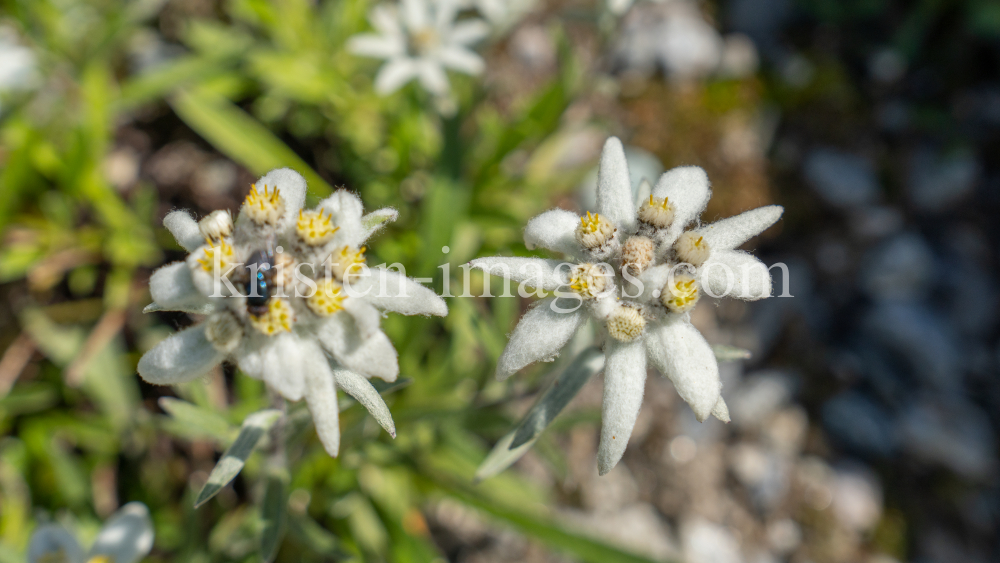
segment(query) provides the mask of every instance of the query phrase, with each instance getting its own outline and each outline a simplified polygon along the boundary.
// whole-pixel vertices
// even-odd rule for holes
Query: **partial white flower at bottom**
[[[186,260],[162,267],[150,277],[150,291],[154,302],[147,310],[171,310],[208,315],[205,320],[166,339],[141,357],[137,371],[148,382],[162,386],[196,379],[227,359],[237,365],[244,374],[264,381],[269,388],[291,401],[306,400],[316,422],[320,439],[331,456],[339,453],[336,387],[357,398],[394,437],[396,432],[385,405],[366,378],[375,377],[394,382],[399,372],[396,350],[379,326],[383,311],[412,315],[447,315],[447,305],[433,291],[393,270],[366,267],[364,242],[385,222],[396,219],[397,211],[385,208],[364,216],[361,199],[342,189],[309,210],[303,209],[307,184],[302,176],[288,168],[269,172],[255,184],[234,221],[228,211],[216,211],[197,222],[188,212],[174,211],[163,220],[180,245],[191,252]]]
[[[580,216],[562,209],[550,210],[528,221],[523,238],[528,249],[540,247],[569,256],[566,262],[533,258],[490,257],[473,260],[471,264],[485,272],[556,293],[536,303],[520,320],[497,364],[496,376],[502,380],[530,364],[554,358],[586,321],[596,322],[604,337],[605,366],[601,440],[598,455],[599,472],[603,475],[612,469],[622,457],[641,405],[648,363],[667,376],[701,422],[711,414],[728,423],[728,410],[722,397],[718,366],[713,350],[690,322],[690,313],[703,293],[752,300],[770,296],[771,282],[768,268],[750,254],[735,249],[776,222],[784,210],[779,206],[762,207],[706,226],[685,230],[701,213],[710,198],[708,178],[702,169],[691,166],[675,168],[663,174],[655,186],[641,191],[638,203],[633,197],[628,167],[620,140],[611,137],[604,146],[598,174],[597,213]]]
[[[484,69],[484,61],[469,47],[489,35],[489,26],[481,19],[473,18],[456,21],[459,6],[456,0],[402,0],[398,6],[384,3],[373,8],[369,18],[377,33],[367,33],[356,35],[349,40],[348,47],[354,54],[387,60],[375,78],[375,90],[384,95],[392,93],[413,79],[417,79],[425,90],[437,96],[446,96],[451,88],[445,70],[449,69],[469,75],[479,75]]]
[[[27,556],[28,563],[137,563],[151,551],[155,534],[148,510],[144,504],[137,502],[127,504],[114,514],[103,526],[90,550],[85,553],[75,537],[62,527],[54,524],[44,525],[35,530],[30,539]]]

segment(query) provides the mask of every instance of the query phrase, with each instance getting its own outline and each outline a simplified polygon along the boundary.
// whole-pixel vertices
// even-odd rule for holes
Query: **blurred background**
[[[794,295],[752,303],[704,300],[693,316],[709,342],[749,349],[752,359],[721,365],[733,423],[698,422],[664,377],[649,377],[643,409],[622,465],[598,479],[595,461],[602,381],[596,376],[525,457],[509,471],[475,485],[471,476],[492,446],[527,410],[556,367],[538,365],[502,384],[491,379],[496,360],[527,301],[516,297],[450,298],[447,319],[385,318],[409,386],[386,395],[400,434],[392,441],[356,404],[341,415],[344,440],[338,460],[328,457],[311,434],[295,452],[280,561],[445,561],[456,562],[683,561],[695,563],[1000,561],[1000,487],[997,460],[1000,356],[997,329],[1000,172],[991,162],[1000,145],[1000,5],[986,0],[635,0],[468,0],[459,18],[486,17],[492,33],[476,47],[487,63],[480,77],[450,73],[451,93],[443,100],[412,83],[386,97],[372,89],[380,61],[356,56],[345,47],[350,36],[370,30],[371,0],[0,0],[0,562],[20,562],[34,526],[55,520],[91,539],[104,519],[129,500],[148,504],[158,533],[150,561],[218,562],[257,561],[261,461],[254,456],[232,486],[196,512],[193,499],[245,415],[268,404],[262,385],[227,368],[178,389],[148,386],[134,372],[142,352],[194,319],[179,313],[142,314],[151,270],[184,255],[160,223],[171,209],[236,210],[256,177],[275,166],[292,166],[308,177],[312,202],[342,186],[359,193],[368,208],[395,206],[401,218],[371,244],[369,264],[399,262],[440,289],[445,262],[459,287],[458,266],[479,255],[528,254],[520,238],[526,219],[556,205],[582,211],[592,204],[596,158],[607,135],[624,141],[635,182],[682,163],[703,166],[715,191],[703,221],[714,221],[767,203],[785,206],[783,221],[748,244],[766,263],[787,263],[787,278],[775,270],[775,292]],[[194,406],[167,413],[175,396]]]

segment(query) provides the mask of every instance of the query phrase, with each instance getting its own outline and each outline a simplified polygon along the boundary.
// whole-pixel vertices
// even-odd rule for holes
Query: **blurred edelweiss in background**
[[[27,559],[28,563],[137,563],[150,552],[153,546],[154,531],[147,506],[138,502],[132,502],[124,506],[109,519],[99,533],[94,543],[86,555],[76,538],[63,527],[53,524],[42,525],[33,533],[28,548]]]
[[[375,90],[384,95],[392,93],[413,79],[417,79],[423,88],[437,97],[446,97],[450,89],[446,68],[474,76],[481,74],[484,68],[484,60],[468,47],[488,36],[490,28],[486,22],[475,17],[456,21],[461,4],[452,0],[402,0],[399,5],[381,4],[372,9],[369,19],[377,32],[356,35],[349,40],[348,48],[356,54],[386,60],[375,79]],[[487,15],[501,16],[501,12],[496,3],[479,1]]]
[[[35,54],[31,49],[20,44],[16,31],[8,26],[0,24],[0,95],[7,91],[28,89],[33,86],[37,78],[37,62]]]
[[[572,264],[537,258],[490,257],[473,260],[471,264],[489,273],[556,293],[536,303],[519,322],[497,364],[496,377],[503,379],[534,362],[552,359],[588,319],[596,321],[605,336],[605,367],[601,441],[598,456],[599,471],[603,476],[617,464],[624,452],[642,401],[648,360],[672,381],[678,393],[691,407],[700,422],[711,414],[728,423],[728,409],[722,397],[718,366],[713,350],[690,322],[690,313],[703,292],[715,297],[727,296],[750,300],[771,296],[771,278],[767,267],[752,255],[735,249],[779,220],[784,208],[768,205],[712,224],[684,229],[698,218],[711,196],[707,175],[700,167],[678,167],[663,174],[654,188],[644,181],[637,203],[634,198],[622,143],[613,137],[604,145],[598,176],[597,213],[582,217],[563,209],[549,210],[528,222],[523,236],[528,249],[540,247],[572,257]],[[573,293],[560,291],[568,286]]]
[[[306,195],[305,178],[290,169],[278,169],[262,177],[251,190],[234,223],[228,211],[215,211],[198,222],[186,211],[173,211],[163,221],[182,247],[190,252],[187,260],[162,267],[149,278],[153,302],[146,311],[171,310],[208,315],[205,321],[166,339],[143,356],[138,365],[139,374],[149,383],[167,385],[196,379],[226,359],[235,362],[243,373],[261,380],[291,402],[305,398],[324,447],[333,456],[339,451],[337,387],[360,401],[392,436],[396,434],[389,410],[367,377],[395,381],[399,371],[396,350],[380,328],[381,311],[427,315],[447,315],[447,305],[433,292],[401,274],[381,267],[367,269],[363,243],[387,221],[395,220],[398,212],[388,207],[363,216],[362,202],[357,196],[342,189],[320,203],[315,210],[302,210]]]

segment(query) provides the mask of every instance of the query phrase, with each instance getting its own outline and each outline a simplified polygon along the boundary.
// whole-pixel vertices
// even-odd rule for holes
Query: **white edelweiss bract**
[[[712,414],[728,423],[728,410],[722,398],[718,365],[711,347],[690,322],[690,312],[704,291],[716,297],[727,296],[753,300],[770,295],[770,277],[765,265],[748,253],[734,249],[778,221],[782,212],[781,206],[768,206],[688,231],[706,206],[710,196],[708,177],[700,167],[688,166],[666,171],[652,188],[641,191],[638,206],[632,192],[627,162],[619,139],[611,137],[604,146],[598,176],[597,213],[581,217],[562,209],[550,210],[530,220],[525,230],[525,245],[530,249],[540,247],[568,256],[570,263],[534,258],[489,257],[472,260],[471,265],[492,274],[557,293],[536,303],[519,322],[497,364],[496,376],[502,380],[531,363],[553,359],[588,318],[604,330],[606,359],[601,441],[597,458],[601,475],[613,469],[623,454],[642,401],[647,362],[667,376],[701,422]]]
[[[456,21],[459,5],[453,0],[402,0],[398,5],[380,4],[371,11],[369,19],[377,33],[365,33],[354,36],[348,42],[349,50],[358,55],[386,60],[375,79],[376,91],[384,95],[392,93],[413,79],[417,79],[425,90],[437,96],[446,96],[450,88],[446,72],[449,69],[469,75],[481,74],[485,65],[483,59],[469,47],[489,35],[489,26],[482,20],[474,18]]]
[[[385,223],[399,216],[394,209],[384,209],[365,215],[361,199],[345,190],[337,191],[313,209],[303,209],[307,186],[301,175],[287,168],[266,173],[252,188],[234,223],[227,212],[214,212],[199,222],[183,211],[169,213],[164,224],[190,253],[186,261],[165,265],[150,276],[150,290],[154,303],[146,310],[171,310],[208,315],[206,320],[167,338],[141,357],[137,371],[150,383],[164,385],[182,383],[203,375],[227,359],[247,375],[264,381],[268,387],[292,402],[306,398],[326,450],[336,454],[340,431],[329,426],[336,423],[335,382],[318,381],[338,373],[349,383],[338,386],[361,401],[384,427],[388,411],[367,379],[374,376],[392,382],[400,373],[396,351],[380,327],[382,311],[413,315],[447,315],[447,305],[434,292],[399,272],[366,266],[364,242]],[[371,392],[359,388],[363,380]]]
[[[132,502],[124,506],[113,515],[101,529],[91,548],[86,554],[74,536],[61,526],[52,524],[43,525],[36,529],[32,535],[28,546],[27,559],[28,563],[137,563],[153,549],[154,531],[147,506],[139,502]]]

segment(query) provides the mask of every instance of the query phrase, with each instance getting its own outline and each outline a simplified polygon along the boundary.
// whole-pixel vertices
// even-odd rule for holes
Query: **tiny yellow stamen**
[[[235,260],[235,252],[233,246],[228,243],[224,240],[214,241],[206,238],[206,246],[204,250],[204,256],[198,260],[199,263],[206,272],[212,272],[215,267],[216,260],[218,260],[220,272],[225,272]]]
[[[275,225],[281,217],[284,212],[284,202],[280,199],[278,187],[274,187],[270,192],[265,184],[263,191],[259,191],[254,183],[244,203],[244,208],[252,221],[260,225]]]
[[[700,297],[700,292],[696,280],[691,276],[684,274],[680,274],[674,277],[673,284],[669,282],[661,291],[660,299],[664,306],[674,313],[683,313],[691,310],[695,305]]]
[[[615,235],[615,227],[611,222],[597,214],[592,214],[589,210],[585,216],[581,216],[580,221],[580,225],[576,231],[576,238],[584,248],[591,250],[596,249],[606,244]]]
[[[617,308],[612,314],[607,322],[607,329],[610,336],[622,342],[630,342],[641,336],[647,322],[637,308],[621,306]]]
[[[674,246],[675,250],[680,261],[689,263],[696,268],[702,266],[711,254],[711,249],[704,237],[693,231],[687,231],[678,238]]]
[[[347,296],[344,293],[340,284],[332,280],[322,280],[317,283],[317,291],[307,299],[307,305],[317,316],[328,316],[343,309],[343,303]]]
[[[584,299],[592,299],[604,292],[608,285],[608,280],[609,274],[597,264],[584,263],[575,266],[571,272],[570,277],[570,288]]]
[[[638,212],[638,216],[639,220],[657,229],[662,229],[667,227],[672,223],[674,215],[673,207],[669,203],[669,198],[664,198],[661,200],[650,194],[648,202],[644,202]]]
[[[366,260],[364,254],[367,247],[362,247],[356,251],[348,246],[343,246],[340,251],[331,256],[331,270],[335,278],[339,281],[343,281],[345,275],[359,273],[361,265],[365,264]]]
[[[339,227],[334,227],[332,223],[332,215],[324,215],[322,209],[319,211],[304,211],[300,210],[296,229],[300,238],[310,246],[316,246],[324,244],[330,240]]]
[[[249,319],[252,326],[261,333],[270,336],[282,331],[291,332],[291,326],[294,320],[294,314],[289,303],[285,299],[272,297],[269,301],[267,312],[259,317],[253,315],[249,315]]]

